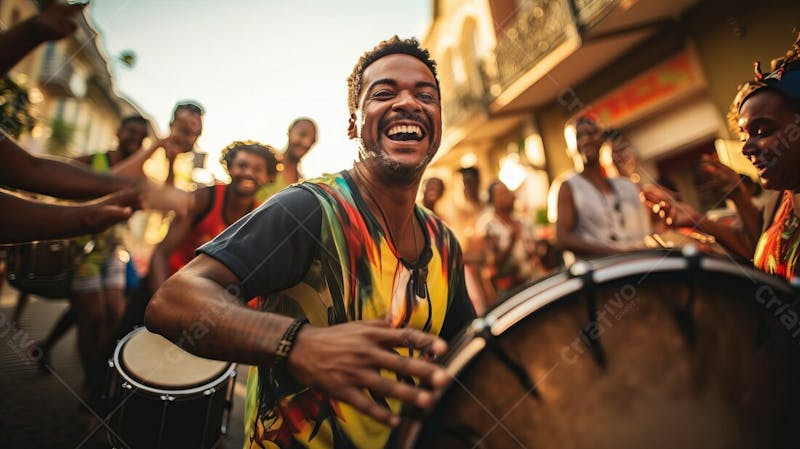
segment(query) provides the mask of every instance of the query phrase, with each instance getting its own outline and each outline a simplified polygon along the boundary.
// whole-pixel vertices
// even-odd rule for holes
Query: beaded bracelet
[[[279,341],[274,355],[273,362],[273,366],[279,366],[283,364],[291,351],[298,334],[303,326],[310,322],[306,319],[295,319],[287,329]]]

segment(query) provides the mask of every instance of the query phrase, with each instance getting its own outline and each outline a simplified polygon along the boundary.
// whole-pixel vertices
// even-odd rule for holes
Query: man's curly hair
[[[787,51],[785,55],[771,61],[771,71],[765,74],[761,71],[761,61],[754,61],[755,78],[738,86],[737,94],[730,107],[727,115],[730,129],[733,133],[738,133],[738,125],[739,113],[744,102],[755,93],[763,89],[769,89],[778,93],[785,98],[796,111],[800,112],[800,35],[799,33],[791,49]]]
[[[278,173],[278,165],[277,152],[273,147],[256,141],[248,140],[246,141],[235,141],[223,149],[221,153],[220,162],[228,170],[237,153],[243,151],[261,157],[265,160],[268,175],[274,175]]]
[[[394,54],[406,54],[415,57],[424,63],[430,70],[436,81],[437,91],[439,88],[439,82],[436,67],[436,62],[431,58],[428,50],[421,48],[417,38],[400,39],[397,35],[381,42],[374,48],[366,52],[360,57],[347,81],[348,85],[348,104],[350,113],[354,114],[357,109],[362,87],[362,80],[363,74],[367,67],[379,59],[386,56]]]

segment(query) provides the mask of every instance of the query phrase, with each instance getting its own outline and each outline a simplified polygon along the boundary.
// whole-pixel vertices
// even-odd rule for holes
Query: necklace
[[[430,251],[426,251],[426,255],[420,255],[417,242],[416,229],[416,223],[413,222],[414,216],[414,208],[412,208],[409,218],[411,226],[414,245],[414,261],[405,261],[400,253],[400,249],[392,234],[386,215],[381,205],[375,198],[369,188],[369,184],[358,171],[358,167],[354,167],[353,173],[357,176],[356,185],[361,184],[363,190],[369,199],[377,208],[386,230],[386,234],[391,244],[395,249],[399,262],[405,267],[411,271],[410,288],[419,299],[427,299],[428,295],[427,279],[428,271],[427,265],[430,258]]]
[[[370,201],[374,204],[378,211],[390,243],[397,253],[397,255],[401,258],[399,242],[395,239],[385,213],[381,205],[376,199],[372,193],[370,187],[370,183],[359,173],[358,168],[354,168],[354,174],[356,174],[358,184],[362,186],[361,190],[365,192]],[[414,214],[414,210],[412,207],[408,221],[411,226],[412,235],[414,246],[414,260],[416,261],[419,256],[419,252],[416,234],[416,226],[413,220]]]

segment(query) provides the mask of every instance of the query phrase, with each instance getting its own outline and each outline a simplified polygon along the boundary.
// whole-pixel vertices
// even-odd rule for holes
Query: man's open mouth
[[[385,134],[390,140],[397,141],[420,141],[426,136],[422,126],[415,124],[399,124],[388,127]]]

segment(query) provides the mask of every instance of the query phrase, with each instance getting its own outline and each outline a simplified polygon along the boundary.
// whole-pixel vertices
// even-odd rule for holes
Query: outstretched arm
[[[52,204],[24,198],[9,192],[0,190],[0,211],[4,211],[3,218],[0,222],[0,243],[15,243],[28,241],[72,237],[100,232],[114,224],[128,219],[139,203],[139,192],[135,189],[129,189],[92,202],[72,205]]]
[[[19,146],[7,135],[3,133],[0,137],[0,179],[4,185],[31,192],[44,194],[60,198],[73,199],[94,198],[124,189],[136,186],[141,182],[135,179],[116,176],[109,174],[96,173],[81,164],[54,159],[37,157],[30,154]]]
[[[150,261],[147,278],[149,287],[151,292],[155,292],[171,275],[169,263],[169,259],[171,255],[183,242],[189,234],[192,227],[192,223],[199,214],[199,211],[204,210],[210,199],[206,189],[199,189],[192,192],[193,200],[193,204],[191,209],[187,215],[183,216],[176,216],[172,221],[165,237],[156,247],[153,252]]]
[[[86,5],[70,5],[54,2],[49,7],[35,16],[21,22],[10,29],[6,33],[0,34],[0,77],[6,75],[8,71],[29,53],[42,43],[47,41],[60,39],[73,33],[77,27],[76,19]]]

